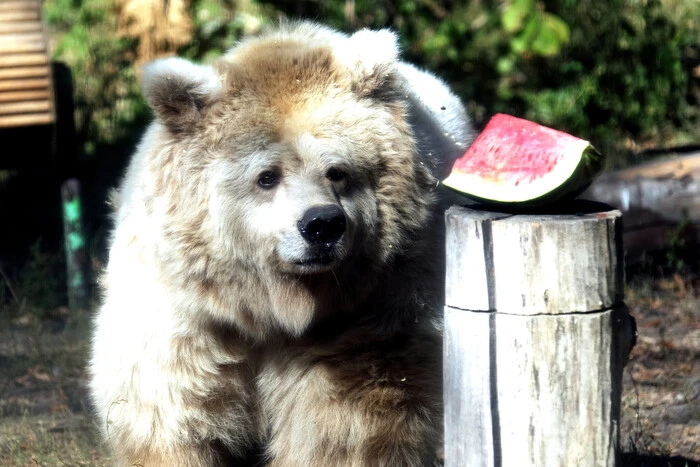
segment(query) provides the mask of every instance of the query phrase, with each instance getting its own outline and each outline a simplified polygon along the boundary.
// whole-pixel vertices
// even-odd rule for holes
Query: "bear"
[[[114,227],[109,240],[109,259],[100,279],[102,301],[96,312],[89,365],[89,395],[99,425],[117,465],[174,466],[266,465],[273,466],[422,466],[434,463],[442,440],[442,361],[441,314],[443,305],[444,233],[438,180],[474,139],[463,103],[438,78],[400,60],[396,34],[388,30],[361,30],[349,35],[310,22],[289,22],[242,41],[208,65],[173,57],[157,60],[143,68],[143,94],[155,117],[138,146],[112,199]]]

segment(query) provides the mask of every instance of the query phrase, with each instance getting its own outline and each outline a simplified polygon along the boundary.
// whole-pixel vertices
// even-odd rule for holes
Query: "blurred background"
[[[20,342],[10,351],[0,346],[0,365],[8,382],[0,381],[0,415],[85,413],[82,386],[86,324],[90,319],[70,309],[67,285],[72,279],[63,238],[75,240],[82,256],[77,259],[87,285],[93,286],[106,258],[105,243],[109,234],[108,191],[115,186],[151,115],[138,89],[141,65],[159,57],[177,55],[202,62],[222,54],[242,37],[287,17],[312,19],[348,32],[362,28],[391,28],[399,34],[404,59],[437,73],[463,98],[479,130],[496,111],[517,115],[588,139],[607,156],[608,170],[611,175],[600,199],[613,201],[623,179],[646,177],[667,188],[658,197],[667,201],[680,192],[684,202],[658,205],[628,218],[640,220],[639,237],[650,238],[649,228],[662,226],[648,255],[645,242],[635,253],[628,275],[631,307],[638,307],[642,325],[647,322],[652,336],[638,345],[662,367],[677,363],[673,371],[685,378],[666,393],[647,396],[654,407],[669,398],[683,421],[657,429],[660,422],[640,404],[639,388],[631,385],[628,451],[684,457],[700,460],[700,380],[697,376],[700,342],[698,319],[698,225],[700,218],[700,151],[700,2],[696,0],[395,0],[42,0],[0,0],[0,55],[13,47],[15,8],[20,4],[37,9],[51,69],[55,115],[52,125],[10,125],[0,129],[0,324],[0,340]],[[57,417],[26,423],[9,423],[0,432],[0,464],[52,465],[55,440],[36,441],[37,422],[49,433],[66,433],[59,450],[80,449],[70,465],[92,465],[103,461],[89,422]],[[76,233],[64,229],[65,208],[72,198],[61,198],[62,183],[70,178],[80,181],[80,211],[70,211],[80,220]],[[77,315],[75,349],[52,354],[40,336],[63,330]],[[667,377],[648,361],[636,370],[634,381]],[[43,383],[53,388],[40,404],[22,388],[41,388]],[[92,286],[80,308],[89,309],[97,294]]]

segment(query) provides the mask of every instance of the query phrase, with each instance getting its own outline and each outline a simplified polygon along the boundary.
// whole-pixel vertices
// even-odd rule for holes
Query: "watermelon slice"
[[[603,167],[603,158],[589,142],[560,131],[545,127],[530,121],[503,114],[496,114],[462,157],[454,162],[452,173],[441,183],[471,198],[485,203],[500,204],[520,204],[530,206],[541,206],[576,197],[587,188]]]

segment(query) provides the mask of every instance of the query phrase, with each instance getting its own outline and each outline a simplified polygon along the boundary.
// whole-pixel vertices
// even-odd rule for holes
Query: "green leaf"
[[[509,74],[513,70],[514,66],[514,59],[510,55],[506,57],[501,57],[498,61],[496,67],[499,74],[504,75]]]
[[[523,31],[517,36],[510,40],[511,50],[518,55],[522,55],[531,48],[531,43],[539,32],[540,25],[536,18],[531,18],[526,24]]]
[[[551,30],[556,36],[559,40],[561,44],[569,42],[570,38],[570,29],[566,22],[557,16],[543,11],[542,16],[542,27]]]
[[[534,4],[534,0],[515,0],[508,5],[502,15],[501,19],[504,30],[510,33],[514,33],[522,29],[523,22],[533,11],[535,6]]]
[[[567,25],[562,20],[555,16],[547,13],[542,13],[541,22],[539,30],[531,44],[532,50],[535,54],[543,56],[556,56],[560,51],[563,45],[568,42],[570,33]]]
[[[542,56],[554,56],[558,54],[561,48],[561,44],[555,33],[551,30],[544,28],[542,28],[535,38],[532,44],[532,49],[535,54]]]

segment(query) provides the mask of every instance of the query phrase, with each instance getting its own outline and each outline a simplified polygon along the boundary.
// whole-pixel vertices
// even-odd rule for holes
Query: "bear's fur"
[[[461,102],[437,78],[398,61],[395,35],[387,31],[361,31],[349,36],[307,23],[287,25],[242,43],[209,66],[174,58],[157,61],[144,70],[144,94],[156,117],[139,145],[115,198],[115,223],[108,265],[103,276],[104,301],[97,315],[92,349],[90,390],[98,421],[119,465],[170,466],[246,465],[245,456],[259,446],[263,464],[274,466],[415,466],[431,464],[441,440],[441,340],[439,320],[442,304],[442,214],[436,207],[436,180],[473,139]]]

